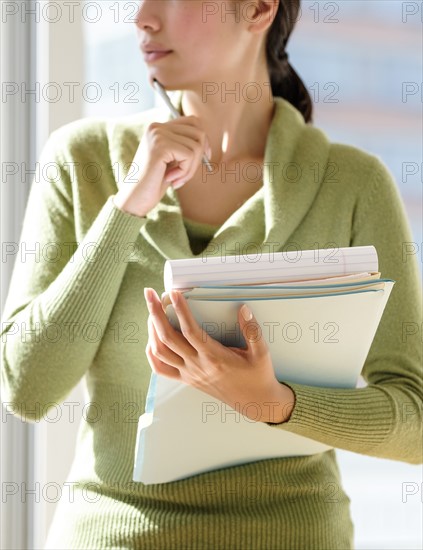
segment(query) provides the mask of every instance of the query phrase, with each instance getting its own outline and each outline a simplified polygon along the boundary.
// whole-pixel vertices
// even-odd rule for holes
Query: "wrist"
[[[263,413],[261,421],[270,424],[280,424],[288,421],[291,415],[295,405],[295,395],[290,387],[276,380],[276,383],[268,397],[263,403],[262,409]]]
[[[112,196],[112,200],[115,206],[120,210],[128,214],[141,218],[145,218],[147,213],[139,210],[132,204],[131,204],[130,200],[122,196],[119,192]]]

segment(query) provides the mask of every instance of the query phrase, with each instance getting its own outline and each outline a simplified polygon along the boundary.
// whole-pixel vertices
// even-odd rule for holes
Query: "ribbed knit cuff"
[[[383,443],[391,432],[394,421],[394,411],[388,389],[370,386],[364,388],[344,389],[308,386],[296,383],[285,383],[295,393],[295,405],[289,419],[285,422],[277,424],[267,423],[274,428],[284,430],[313,439],[328,445],[352,451],[365,453]]]

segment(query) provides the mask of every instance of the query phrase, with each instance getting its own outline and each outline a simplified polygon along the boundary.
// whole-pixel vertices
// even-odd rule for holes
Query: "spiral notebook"
[[[225,345],[244,347],[245,341],[237,323],[237,311],[242,303],[248,304],[254,314],[269,348],[277,380],[334,388],[355,388],[395,281],[380,278],[376,249],[370,246],[340,249],[339,260],[330,270],[326,262],[313,260],[325,257],[328,251],[303,251],[301,260],[295,264],[290,257],[264,257],[251,269],[247,259],[242,257],[208,258],[206,263],[202,258],[170,260],[165,265],[165,289],[181,288],[195,319],[208,335]],[[309,455],[326,451],[333,448],[312,439],[273,428],[259,421],[255,422],[237,410],[195,388],[152,372],[144,414],[139,418],[133,478],[145,484],[165,483],[182,479],[205,472],[268,458]],[[178,317],[165,295],[163,299],[163,306],[171,324],[179,331]]]

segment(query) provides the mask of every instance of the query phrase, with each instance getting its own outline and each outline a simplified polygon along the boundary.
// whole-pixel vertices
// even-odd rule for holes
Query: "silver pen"
[[[180,113],[177,110],[172,103],[165,90],[161,84],[159,83],[157,79],[153,79],[153,83],[156,90],[162,98],[168,107],[172,114],[175,119],[181,117]],[[202,158],[202,162],[206,165],[210,173],[213,169],[208,158],[205,153]]]

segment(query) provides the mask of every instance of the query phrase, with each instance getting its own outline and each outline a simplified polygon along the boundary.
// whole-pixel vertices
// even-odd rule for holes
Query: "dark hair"
[[[312,122],[313,106],[311,98],[303,82],[296,72],[290,64],[287,57],[286,46],[289,38],[296,24],[300,8],[300,0],[279,0],[279,3],[276,15],[267,33],[266,50],[267,60],[272,92],[273,96],[278,96],[283,98],[290,102],[303,116],[305,122]]]

